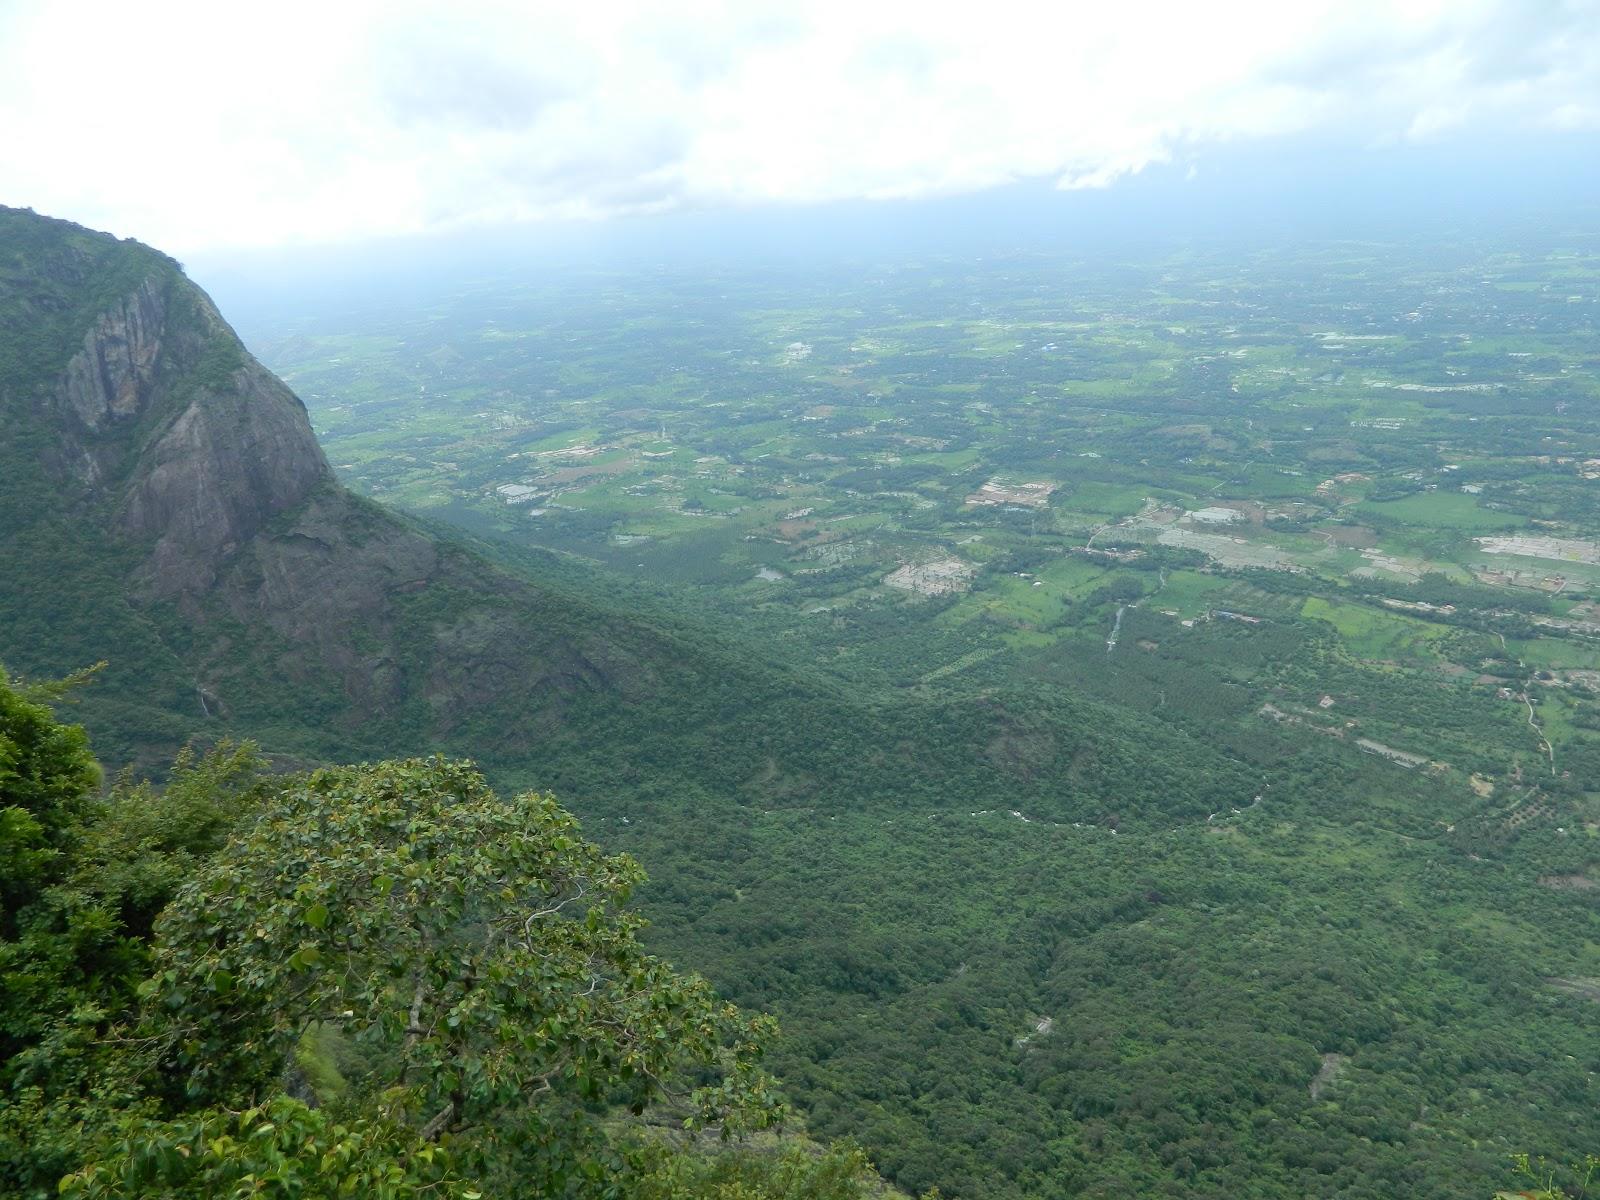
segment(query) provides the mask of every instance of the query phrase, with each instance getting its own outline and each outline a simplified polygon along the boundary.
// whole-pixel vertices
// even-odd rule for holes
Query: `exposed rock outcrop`
[[[219,564],[277,515],[300,504],[317,488],[333,480],[300,400],[244,350],[206,296],[182,277],[158,271],[95,320],[51,396],[63,466],[84,486],[110,500],[124,533],[153,544],[140,575],[140,588],[153,598],[178,598],[204,592],[214,584]]]
[[[173,417],[162,422],[134,464],[120,505],[123,526],[130,535],[157,539],[141,580],[153,596],[173,597],[210,587],[219,563],[254,536],[274,517],[301,504],[320,486],[332,486],[332,475],[311,431],[304,409],[288,389],[252,359],[231,373],[221,387],[199,386]]]
[[[84,338],[82,350],[70,360],[58,390],[60,405],[90,431],[95,433],[116,422],[136,418],[146,407],[155,379],[165,315],[166,288],[152,276],[116,307],[102,314]],[[97,482],[100,476],[99,464],[90,459],[83,476],[86,482]]]
[[[126,552],[130,568],[121,602],[158,618],[144,627],[185,630],[164,640],[189,682],[201,718],[281,711],[282,697],[314,697],[331,724],[348,730],[386,721],[444,736],[483,711],[501,714],[488,741],[522,745],[555,729],[576,697],[640,698],[657,686],[659,649],[650,635],[563,601],[537,585],[511,576],[338,487],[298,397],[249,354],[203,292],[162,255],[61,223],[12,212],[11,229],[35,241],[41,254],[0,279],[0,301],[41,331],[53,327],[61,367],[44,377],[29,404],[58,509],[92,522]],[[119,647],[98,643],[91,626],[81,640],[87,654],[115,660]]]

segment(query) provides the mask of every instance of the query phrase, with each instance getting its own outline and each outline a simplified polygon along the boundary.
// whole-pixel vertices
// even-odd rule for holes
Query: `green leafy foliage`
[[[1582,1200],[1589,1195],[1590,1186],[1600,1168],[1600,1156],[1587,1155],[1580,1161],[1569,1165],[1552,1163],[1543,1156],[1536,1157],[1520,1152],[1512,1156],[1515,1177],[1524,1190],[1497,1193],[1496,1200]]]
[[[238,1111],[205,1111],[168,1121],[137,1118],[120,1120],[94,1150],[98,1161],[62,1179],[59,1194],[69,1200],[179,1200],[244,1200],[248,1197],[276,1200],[342,1200],[353,1195],[381,1200],[419,1200],[424,1197],[475,1200],[483,1193],[452,1175],[449,1154],[440,1147],[419,1145],[413,1132],[391,1122],[362,1120],[345,1123],[294,1098],[279,1096],[261,1106]]]
[[[191,744],[180,751],[159,788],[147,780],[135,780],[128,771],[118,776],[84,832],[73,882],[81,889],[113,904],[125,933],[140,940],[149,938],[155,918],[185,882],[192,879],[237,829],[255,818],[271,788],[264,761],[253,743],[223,739],[201,753]]]
[[[581,1167],[572,1149],[585,1139],[592,1105],[636,1110],[677,1097],[691,1123],[716,1122],[728,1133],[770,1125],[780,1112],[754,1062],[766,1022],[745,1020],[697,978],[679,976],[639,946],[640,918],[621,909],[642,874],[632,860],[601,854],[548,794],[499,798],[470,764],[431,759],[318,771],[277,793],[253,829],[179,894],[158,923],[153,977],[145,987],[144,1033],[161,1042],[161,1071],[183,1103],[238,1103],[269,1088],[309,1029],[331,1033],[351,1051],[345,1075],[355,1091],[429,1140],[451,1137],[480,1172],[516,1154],[530,1175],[558,1187]],[[673,1091],[690,1070],[714,1072],[704,1085]]]
[[[633,1178],[629,1182],[629,1195],[635,1200],[867,1200],[887,1193],[863,1151],[846,1141],[824,1149],[798,1143],[775,1151],[770,1148],[740,1148],[685,1154],[681,1148],[658,1142],[645,1146]]]
[[[163,788],[121,777],[103,798],[85,737],[0,676],[0,793],[14,836],[3,861],[9,920],[1,944],[7,1037],[0,1067],[0,1186],[15,1194],[77,1196],[349,1196],[613,1195],[630,1178],[676,1187],[688,1168],[637,1144],[627,1122],[640,1114],[728,1138],[774,1125],[784,1111],[757,1064],[771,1019],[744,1017],[698,977],[678,975],[640,945],[641,919],[623,907],[643,874],[630,858],[602,854],[548,794],[499,798],[470,764],[434,758],[328,770],[269,784],[253,746],[228,744],[180,755]],[[802,1176],[844,1183],[844,1166],[799,1173],[775,1160],[766,1192],[726,1194],[776,1196]]]
[[[107,1113],[132,1095],[127,1063],[106,1040],[116,1020],[129,1014],[136,982],[148,972],[151,921],[205,857],[217,850],[237,823],[250,817],[261,796],[261,761],[252,746],[224,743],[201,755],[186,749],[175,764],[166,790],[120,778],[105,795],[82,728],[59,723],[41,699],[60,699],[71,683],[17,688],[0,672],[0,836],[6,838],[0,860],[0,894],[6,897],[0,948],[0,1185],[45,1191],[71,1162],[80,1127]]]
[[[82,727],[57,724],[48,707],[13,687],[0,667],[0,930],[14,940],[28,922],[21,910],[38,892],[63,876],[99,775]]]

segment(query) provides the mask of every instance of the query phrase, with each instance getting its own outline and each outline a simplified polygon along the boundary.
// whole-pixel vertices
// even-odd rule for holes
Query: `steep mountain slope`
[[[105,657],[113,664],[108,691],[122,695],[136,686],[178,721],[147,723],[144,734],[221,716],[250,725],[333,723],[358,743],[377,728],[440,736],[485,705],[506,715],[508,742],[546,725],[572,692],[596,688],[624,698],[651,690],[660,650],[645,637],[584,616],[348,494],[336,485],[299,401],[244,350],[210,302],[170,260],[146,248],[19,212],[0,212],[0,295],[5,327],[0,392],[8,434],[3,452],[6,573],[0,591],[6,622],[0,652],[18,667],[49,672]]]
[[[1237,799],[1249,785],[1237,765],[1158,726],[1144,730],[1142,747],[1112,720],[1065,699],[874,700],[763,662],[744,645],[607,599],[604,579],[517,577],[338,486],[296,397],[248,354],[210,302],[172,260],[145,247],[17,210],[0,211],[0,399],[7,427],[1,496],[0,660],[23,672],[58,673],[107,659],[107,679],[87,694],[89,721],[114,758],[158,757],[193,733],[248,732],[277,750],[326,758],[450,745],[562,787],[573,799],[686,786],[723,798],[786,804],[955,803],[999,791],[1060,818],[1162,819]]]

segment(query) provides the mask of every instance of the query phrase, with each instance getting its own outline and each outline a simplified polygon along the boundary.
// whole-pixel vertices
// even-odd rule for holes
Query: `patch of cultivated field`
[[[1307,618],[1326,621],[1334,626],[1347,649],[1358,657],[1370,659],[1407,659],[1435,657],[1431,646],[1448,633],[1447,627],[1361,605],[1308,597],[1300,612]]]
[[[1366,501],[1356,506],[1358,511],[1405,525],[1431,529],[1488,530],[1512,528],[1523,524],[1523,519],[1515,515],[1484,508],[1474,496],[1455,491],[1438,490],[1418,493],[1393,501]]]

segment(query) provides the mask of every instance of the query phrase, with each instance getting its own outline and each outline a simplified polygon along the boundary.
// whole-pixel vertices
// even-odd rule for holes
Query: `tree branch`
[[[419,1136],[424,1141],[432,1141],[449,1126],[456,1113],[456,1101],[452,1098],[440,1112],[430,1119],[422,1129]]]

